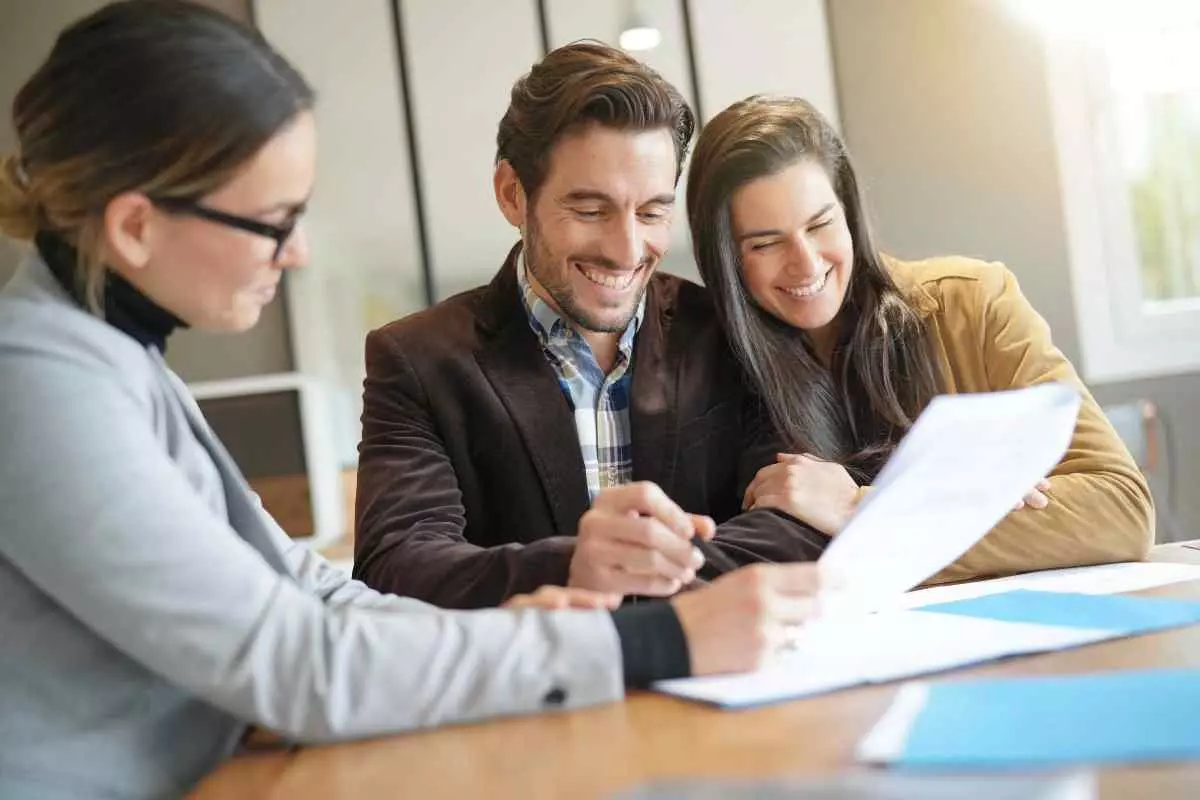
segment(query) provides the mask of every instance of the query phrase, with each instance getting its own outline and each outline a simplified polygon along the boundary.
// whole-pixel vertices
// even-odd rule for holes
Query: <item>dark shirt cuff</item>
[[[667,602],[654,602],[626,605],[612,612],[621,647],[626,686],[634,688],[644,687],[655,681],[690,676],[690,658],[686,638],[673,607]]]

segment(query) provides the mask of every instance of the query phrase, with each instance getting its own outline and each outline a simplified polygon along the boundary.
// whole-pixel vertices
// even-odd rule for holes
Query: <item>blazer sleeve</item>
[[[379,592],[352,578],[310,547],[291,538],[261,505],[261,498],[253,495],[261,510],[263,522],[275,544],[283,555],[289,572],[303,590],[318,597],[330,607],[349,606],[390,611],[437,613],[439,608],[415,599]]]
[[[711,548],[705,548],[707,558],[700,574],[706,580],[744,565],[760,562],[781,563],[817,560],[828,544],[829,537],[786,513],[772,509],[759,509],[740,513],[719,524]],[[775,462],[776,454],[786,451],[759,399],[748,393],[744,398],[742,410],[743,449],[738,453],[737,490],[735,502],[739,505],[747,487],[761,468]]]
[[[1009,513],[999,524],[957,561],[933,578],[937,582],[1061,567],[1145,559],[1154,541],[1154,509],[1148,485],[1132,457],[1068,360],[1052,343],[1049,326],[1024,297],[1011,271],[997,264],[976,281],[962,283],[975,286],[974,297],[955,298],[970,304],[973,318],[971,329],[978,332],[990,391],[1018,388],[1056,380],[1078,388],[1083,400],[1069,449],[1050,475],[1049,506],[1043,510],[1027,508]]]
[[[448,608],[477,608],[497,605],[514,594],[530,592],[545,584],[566,585],[575,537],[551,536],[527,544],[511,543],[493,547],[476,546],[465,539],[466,516],[456,473],[434,419],[432,409],[418,375],[394,339],[383,330],[368,334],[356,506],[356,546],[354,576],[378,590],[415,597]]]
[[[307,591],[294,576],[281,574],[205,504],[154,433],[148,401],[124,387],[114,371],[55,356],[9,354],[0,365],[0,531],[0,554],[33,584],[79,620],[82,634],[98,636],[151,672],[239,718],[304,742],[319,742],[539,710],[564,697],[569,708],[622,697],[622,659],[615,627],[607,612],[432,611],[409,603],[391,610],[359,607],[348,594],[362,591],[314,573],[303,580],[324,596]]]

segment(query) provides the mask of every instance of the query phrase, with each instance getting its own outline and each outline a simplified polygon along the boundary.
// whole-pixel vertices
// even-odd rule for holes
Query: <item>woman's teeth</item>
[[[820,292],[825,286],[832,271],[831,269],[825,272],[816,280],[808,284],[798,287],[784,287],[780,289],[791,296],[800,298],[812,296]]]

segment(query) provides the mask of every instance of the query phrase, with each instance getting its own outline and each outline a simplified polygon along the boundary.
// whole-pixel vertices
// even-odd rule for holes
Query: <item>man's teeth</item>
[[[789,287],[781,289],[786,293],[795,297],[806,297],[814,295],[820,292],[824,287],[828,279],[830,272],[823,273],[816,281],[801,287]]]
[[[610,289],[621,290],[629,288],[632,284],[636,276],[636,271],[623,272],[618,274],[614,274],[606,272],[589,270],[581,267],[581,271],[587,279],[592,282]]]

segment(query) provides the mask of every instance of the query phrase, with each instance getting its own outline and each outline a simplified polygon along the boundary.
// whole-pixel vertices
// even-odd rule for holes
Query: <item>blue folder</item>
[[[1122,635],[1135,635],[1200,623],[1200,603],[1161,598],[1120,595],[1095,595],[1017,590],[1008,592],[923,607],[922,611],[952,614],[1003,621],[1106,630]]]
[[[1150,670],[1083,675],[954,682],[931,685],[927,701],[911,728],[904,748],[893,764],[914,768],[981,768],[985,769],[1044,768],[1084,763],[1156,761],[1200,758],[1200,670]]]

